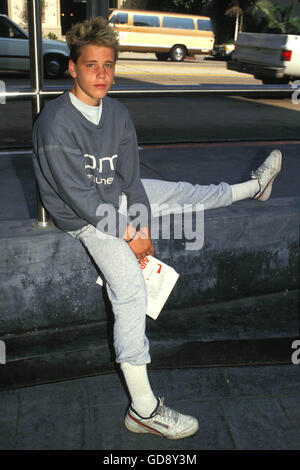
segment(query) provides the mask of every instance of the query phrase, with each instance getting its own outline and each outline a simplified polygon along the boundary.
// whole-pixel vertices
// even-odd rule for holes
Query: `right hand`
[[[154,253],[154,248],[152,244],[151,238],[150,231],[148,227],[144,227],[144,228],[137,232],[134,238],[131,242],[128,243],[130,247],[139,261],[140,262],[142,262],[147,256],[155,254]]]

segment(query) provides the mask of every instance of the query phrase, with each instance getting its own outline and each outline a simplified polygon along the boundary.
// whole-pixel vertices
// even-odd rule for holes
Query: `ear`
[[[72,78],[76,78],[76,66],[74,62],[70,59],[69,62],[69,72]]]

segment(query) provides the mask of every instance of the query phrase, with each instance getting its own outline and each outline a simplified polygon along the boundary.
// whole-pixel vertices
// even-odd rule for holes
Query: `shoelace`
[[[156,413],[156,414],[161,416],[164,419],[168,421],[173,421],[175,425],[178,421],[179,417],[179,413],[172,409],[164,405],[164,398],[159,398],[159,400],[160,404]]]
[[[265,171],[271,169],[266,164],[262,164],[256,171],[252,171],[251,173],[251,177],[254,178],[259,178],[263,175]]]

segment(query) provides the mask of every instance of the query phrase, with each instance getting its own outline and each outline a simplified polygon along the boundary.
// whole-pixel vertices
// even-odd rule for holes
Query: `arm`
[[[140,169],[138,147],[135,130],[132,122],[128,114],[124,136],[120,143],[119,150],[119,157],[117,170],[122,182],[122,190],[127,196],[128,213],[130,221],[123,238],[127,241],[130,240],[128,244],[140,261],[149,255],[153,255],[154,249],[152,244],[150,231],[151,215],[151,207],[143,185],[140,178]],[[136,232],[135,230],[137,223],[141,228]],[[139,215],[137,218],[137,212]]]

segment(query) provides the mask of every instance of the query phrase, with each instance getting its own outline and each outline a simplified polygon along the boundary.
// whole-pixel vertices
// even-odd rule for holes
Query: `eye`
[[[113,64],[109,63],[108,63],[104,65],[106,68],[113,68]]]
[[[87,66],[88,68],[92,68],[96,65],[92,63],[88,63]]]

